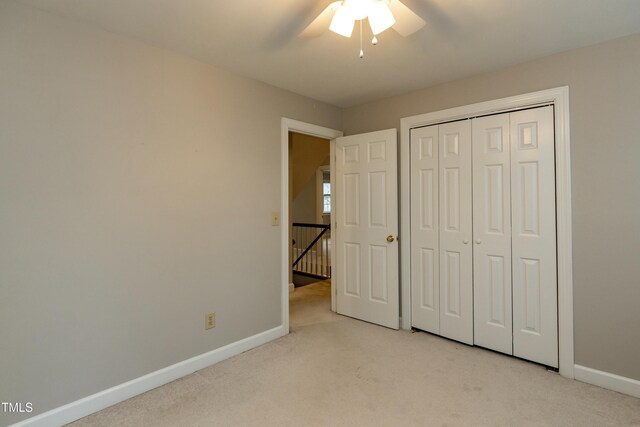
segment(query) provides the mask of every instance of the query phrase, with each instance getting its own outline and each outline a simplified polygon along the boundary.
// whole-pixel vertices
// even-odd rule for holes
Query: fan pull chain
[[[364,58],[363,46],[362,39],[362,20],[360,20],[360,54],[359,56],[361,59]]]

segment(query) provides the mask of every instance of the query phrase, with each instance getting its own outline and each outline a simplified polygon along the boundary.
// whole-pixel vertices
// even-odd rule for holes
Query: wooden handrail
[[[304,223],[298,223],[294,222],[293,224],[292,222],[292,226],[297,227],[316,228],[321,228],[330,229],[330,225],[326,224],[322,224]]]

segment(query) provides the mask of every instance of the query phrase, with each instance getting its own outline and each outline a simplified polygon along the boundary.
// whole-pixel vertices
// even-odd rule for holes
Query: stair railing
[[[293,223],[293,256],[295,259],[292,266],[294,273],[321,279],[327,279],[331,277],[331,267],[330,256],[331,246],[330,225],[323,224]]]

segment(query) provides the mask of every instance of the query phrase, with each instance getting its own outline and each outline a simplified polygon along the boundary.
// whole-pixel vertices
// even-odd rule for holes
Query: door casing
[[[573,291],[572,255],[571,186],[569,98],[569,86],[556,88],[459,107],[408,117],[401,119],[400,160],[400,250],[401,328],[411,329],[411,267],[410,250],[411,246],[410,211],[410,130],[414,128],[485,115],[550,104],[554,105],[555,134],[556,204],[558,291],[558,325],[559,371],[562,376],[574,379]]]
[[[289,131],[323,138],[330,140],[330,153],[331,187],[334,188],[334,154],[335,138],[342,137],[344,132],[283,117],[281,121],[281,210],[280,214],[281,240],[281,320],[285,333],[289,334],[289,272],[291,268],[289,254],[290,237],[289,232]],[[335,295],[332,291],[331,298],[332,311],[335,311]],[[334,255],[335,251],[331,251],[331,264],[335,265]],[[332,212],[334,207],[334,200],[332,196]]]

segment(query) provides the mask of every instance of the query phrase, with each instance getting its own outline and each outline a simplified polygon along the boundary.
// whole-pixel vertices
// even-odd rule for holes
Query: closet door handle
[[[476,239],[475,242],[477,244],[481,244],[482,243],[481,239]]]
[[[465,245],[469,243],[469,240],[468,239],[464,239],[463,241],[463,245],[464,243]]]

